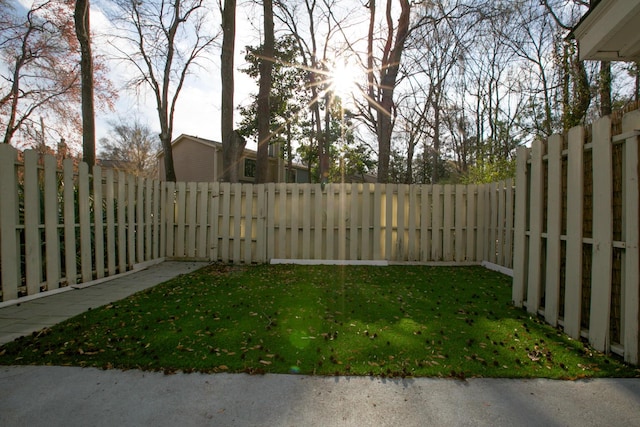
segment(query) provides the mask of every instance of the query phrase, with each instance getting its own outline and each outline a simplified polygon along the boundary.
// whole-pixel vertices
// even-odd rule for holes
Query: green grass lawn
[[[213,265],[188,275],[182,276],[151,289],[76,317],[38,334],[15,341],[0,348],[0,364],[44,364],[90,366],[109,368],[177,371],[320,374],[325,375],[427,376],[464,378],[471,377],[543,377],[547,378],[616,377],[640,376],[640,370],[621,363],[619,359],[598,353],[579,341],[575,341],[511,305],[511,278],[479,267],[371,266],[295,266],[291,265],[231,266]]]

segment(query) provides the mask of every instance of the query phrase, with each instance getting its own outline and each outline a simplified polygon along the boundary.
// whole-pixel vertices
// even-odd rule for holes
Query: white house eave
[[[573,33],[579,44],[580,59],[593,60],[630,61],[640,61],[640,1],[634,0],[602,0],[592,9],[574,29]]]

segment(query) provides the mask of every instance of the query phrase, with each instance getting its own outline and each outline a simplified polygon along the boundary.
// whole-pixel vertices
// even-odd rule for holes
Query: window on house
[[[296,170],[288,170],[287,168],[286,175],[286,182],[289,183],[296,183]]]
[[[245,158],[244,161],[244,176],[248,178],[255,178],[256,174],[256,161],[255,159]]]

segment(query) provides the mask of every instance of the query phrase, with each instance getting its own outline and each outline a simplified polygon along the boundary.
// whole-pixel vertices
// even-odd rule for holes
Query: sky
[[[221,102],[220,85],[219,49],[215,49],[210,60],[203,62],[203,66],[193,69],[193,73],[189,75],[180,93],[176,109],[173,135],[174,139],[183,133],[219,141],[221,137],[220,132],[220,106]],[[159,127],[154,96],[149,90],[134,91],[126,87],[127,80],[132,76],[130,66],[113,60],[108,63],[111,70],[110,77],[119,94],[114,111],[96,111],[96,139],[100,151],[100,139],[108,136],[111,122],[135,117],[155,131],[159,131]],[[243,51],[245,44],[254,42],[251,35],[256,33],[250,28],[250,21],[247,17],[248,10],[239,10],[236,17],[238,21],[235,62],[237,70],[245,64]],[[104,34],[113,34],[113,27],[103,11],[99,1],[91,4],[91,23],[96,40],[105,39]],[[250,94],[258,91],[255,82],[236,70],[235,76],[236,89],[234,103],[237,105],[249,103]],[[97,42],[98,51],[109,55],[108,44]]]

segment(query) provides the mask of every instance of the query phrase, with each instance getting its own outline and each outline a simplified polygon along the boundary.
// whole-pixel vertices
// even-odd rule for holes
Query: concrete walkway
[[[12,341],[21,336],[25,336],[51,326],[86,311],[127,297],[133,294],[171,279],[182,274],[186,274],[203,267],[209,264],[204,262],[184,262],[170,261],[154,265],[146,269],[126,273],[116,278],[89,286],[80,285],[61,289],[44,297],[20,302],[0,308],[0,345]]]
[[[530,426],[600,426],[609,425],[640,426],[640,379],[606,379],[583,381],[472,379],[465,381],[424,378],[397,380],[363,377],[317,377],[289,375],[250,376],[243,374],[178,374],[174,375],[137,371],[102,370],[90,368],[28,366],[0,366],[0,426],[200,426],[204,425],[227,426],[439,426],[443,425]],[[0,342],[5,342],[56,323],[91,308],[112,302],[205,265],[201,263],[166,262],[104,283],[6,307],[0,308]]]

